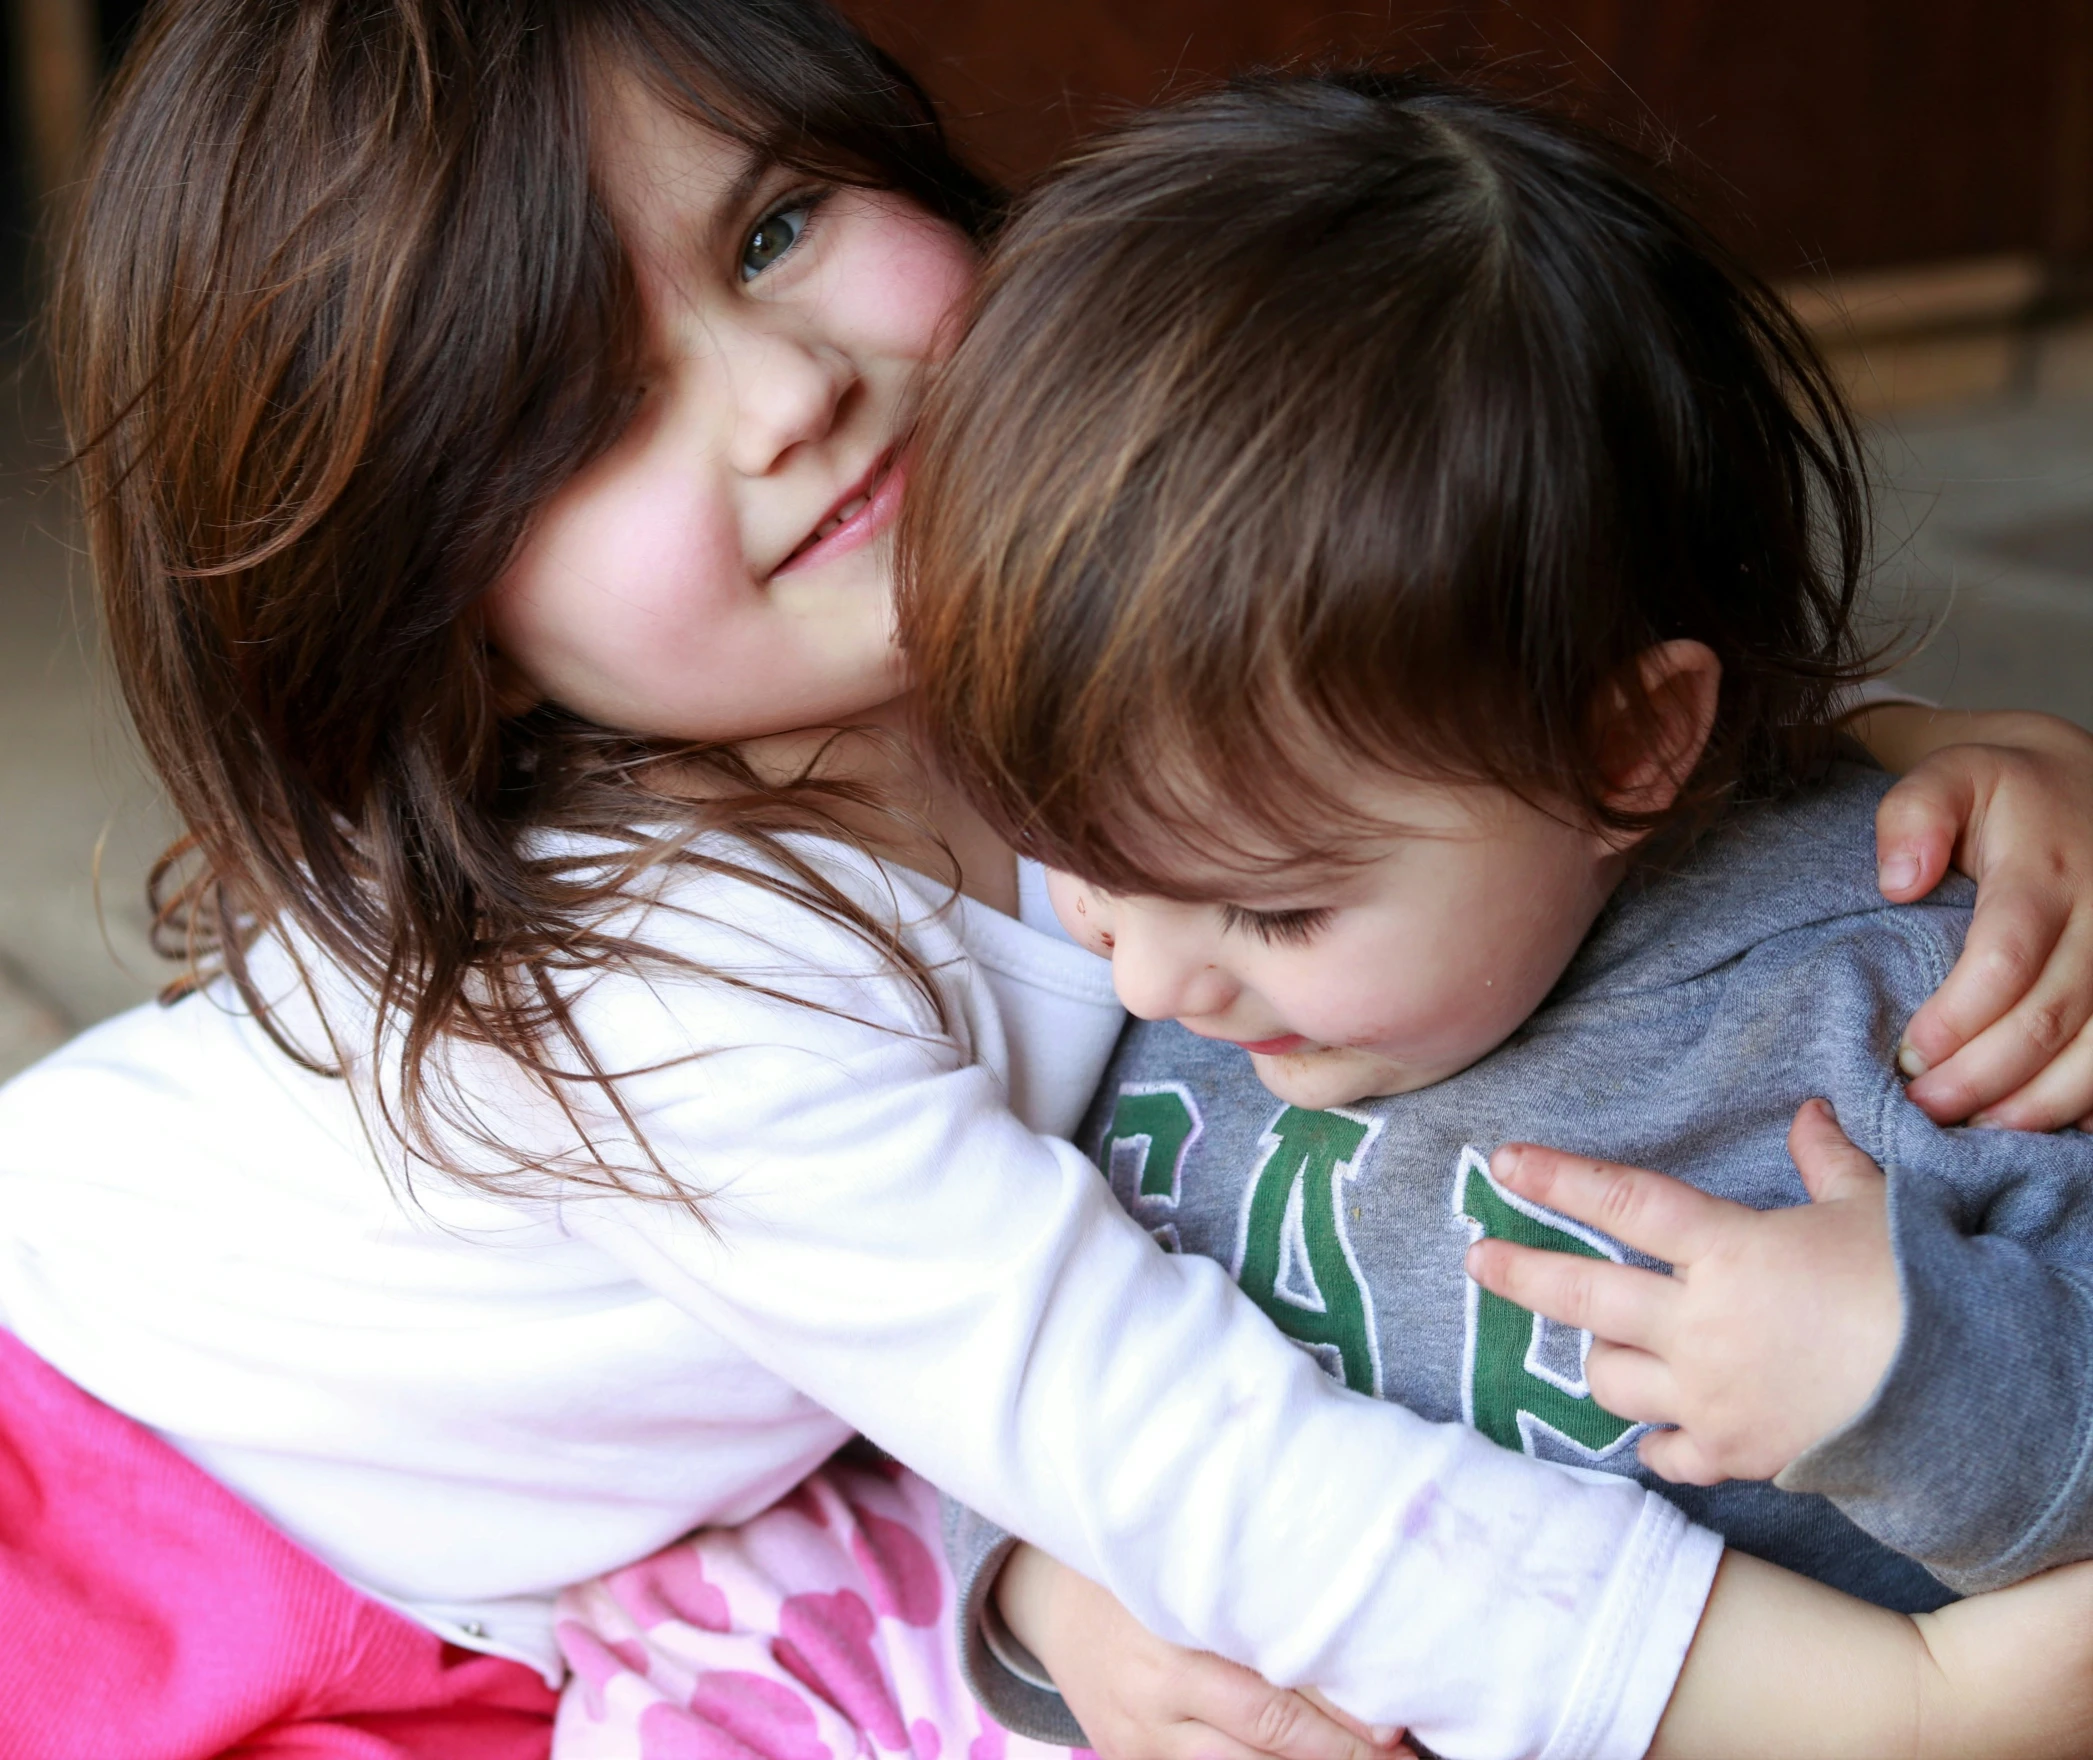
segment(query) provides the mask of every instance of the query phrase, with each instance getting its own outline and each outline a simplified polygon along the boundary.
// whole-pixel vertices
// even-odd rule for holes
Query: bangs
[[[672,111],[782,166],[836,182],[895,191],[975,238],[986,235],[1000,206],[1000,194],[954,155],[932,101],[910,74],[826,6],[710,7],[667,0],[639,0],[638,4],[583,8],[580,31],[599,63],[627,70]]]
[[[1267,622],[1283,596],[1253,590],[1266,576],[1255,551],[1231,550],[1226,522],[1205,530],[1215,549],[1189,548],[1175,595],[1149,574],[1119,620],[1074,594],[1000,607],[1010,618],[985,645],[967,627],[917,628],[940,657],[927,689],[928,712],[950,763],[994,827],[1023,854],[1112,891],[1206,903],[1310,865],[1349,867],[1388,825],[1361,806],[1362,784],[1379,774],[1450,786],[1496,782],[1556,810],[1516,767],[1491,763],[1455,726],[1464,714],[1491,719],[1489,681],[1476,679],[1441,692],[1404,692],[1385,669],[1294,664],[1285,634]],[[1168,598],[1184,616],[1155,619],[1138,615],[1150,595]],[[1243,628],[1200,623],[1232,606],[1247,613]],[[1356,685],[1395,683],[1394,697]],[[1422,651],[1418,673],[1437,669]]]
[[[1055,780],[1023,812],[996,816],[998,828],[1023,854],[1113,892],[1193,903],[1240,903],[1261,884],[1298,885],[1305,869],[1347,870],[1372,860],[1373,840],[1392,829],[1332,782],[1360,774],[1328,737],[1306,736],[1294,721],[1298,745],[1265,743],[1255,762],[1241,763],[1182,738],[1160,758],[1108,759],[1096,765],[1054,769]]]

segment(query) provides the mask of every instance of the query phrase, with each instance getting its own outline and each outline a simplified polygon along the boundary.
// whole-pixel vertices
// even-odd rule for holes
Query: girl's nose
[[[835,426],[838,410],[856,378],[847,361],[830,348],[785,336],[744,334],[729,350],[723,365],[730,378],[734,427],[728,450],[731,466],[741,475],[759,478],[778,468],[800,444],[824,439]]]
[[[1205,950],[1196,943],[1153,930],[1120,914],[1114,925],[1112,953],[1114,986],[1121,1001],[1130,1013],[1143,1019],[1195,1020],[1220,1014],[1234,1001],[1237,986],[1221,968],[1205,958]]]

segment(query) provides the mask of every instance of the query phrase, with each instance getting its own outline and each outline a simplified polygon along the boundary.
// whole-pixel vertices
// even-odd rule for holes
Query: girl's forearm
[[[1860,708],[1844,719],[1843,727],[1863,744],[1883,768],[1895,774],[1906,774],[1931,754],[1956,745],[2001,745],[2029,751],[2050,752],[2084,762],[2089,744],[2086,732],[2056,717],[2031,711],[1962,711],[1915,703],[1887,703]]]
[[[1917,1675],[1925,1649],[1913,1622],[1731,1549],[1719,1568],[1704,1616],[1650,1751],[1650,1760],[1723,1760],[1727,1755],[1780,1755],[1785,1760],[1852,1760],[1865,1755],[1917,1755]]]
[[[1785,1760],[1871,1760],[1878,1756],[1958,1760],[1979,1752],[1991,1760],[2070,1760],[2093,1749],[2093,1567],[2075,1565],[1920,1617],[1897,1615],[1732,1550],[1719,1570],[1699,1631],[1649,1753],[1651,1760],[1721,1760],[1730,1755],[1779,1755]]]

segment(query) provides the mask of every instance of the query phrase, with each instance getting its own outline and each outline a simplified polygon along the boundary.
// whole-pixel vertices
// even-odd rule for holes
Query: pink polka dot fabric
[[[974,1703],[962,1677],[952,1616],[954,1585],[942,1553],[936,1491],[904,1469],[833,1462],[772,1509],[735,1529],[705,1530],[639,1563],[561,1595],[557,1635],[573,1671],[556,1723],[553,1760],[1016,1760],[1070,1760],[1071,1752],[1007,1733]]]

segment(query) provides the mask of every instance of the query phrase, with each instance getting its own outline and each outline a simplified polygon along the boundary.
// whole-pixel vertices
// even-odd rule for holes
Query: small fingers
[[[1372,1727],[1330,1700],[1323,1692],[1311,1685],[1293,1689],[1302,1697],[1336,1721],[1339,1725],[1371,1743],[1384,1760],[1415,1760],[1415,1756],[1404,1738],[1404,1732],[1394,1726]]]
[[[2093,928],[2073,925],[2070,898],[2049,888],[2000,880],[1980,896],[1962,954],[1939,990],[1921,1008],[1906,1028],[1898,1059],[1900,1070],[1913,1079],[1911,1098],[1939,1122],[1955,1122],[2020,1087],[2068,1042],[2093,1010]]]
[[[1595,1402],[1609,1413],[1634,1423],[1668,1424],[1680,1421],[1681,1413],[1677,1381],[1669,1365],[1652,1353],[1595,1340],[1585,1362],[1586,1383]]]
[[[1190,1719],[1171,1724],[1160,1736],[1143,1730],[1137,1739],[1115,1742],[1108,1738],[1099,1738],[1095,1751],[1101,1760],[1275,1760],[1271,1756],[1238,1740],[1225,1731]]]
[[[1663,1273],[1486,1238],[1470,1247],[1466,1262],[1470,1276],[1483,1287],[1527,1310],[1602,1339],[1647,1350],[1664,1337],[1668,1306],[1677,1294],[1677,1285]]]
[[[1787,1148],[1813,1201],[1822,1201],[1869,1193],[1884,1182],[1880,1167],[1845,1135],[1830,1104],[1820,1099],[1805,1102],[1794,1118],[1787,1140]]]
[[[1706,1458],[1697,1440],[1684,1430],[1655,1430],[1644,1436],[1638,1446],[1638,1457],[1649,1470],[1670,1482],[1706,1486],[1722,1482],[1729,1476],[1719,1470]]]
[[[1491,1159],[1491,1172],[1500,1184],[1540,1204],[1591,1225],[1635,1249],[1675,1265],[1702,1257],[1728,1215],[1741,1208],[1658,1172],[1597,1161],[1533,1145],[1515,1144],[1501,1147]]]

